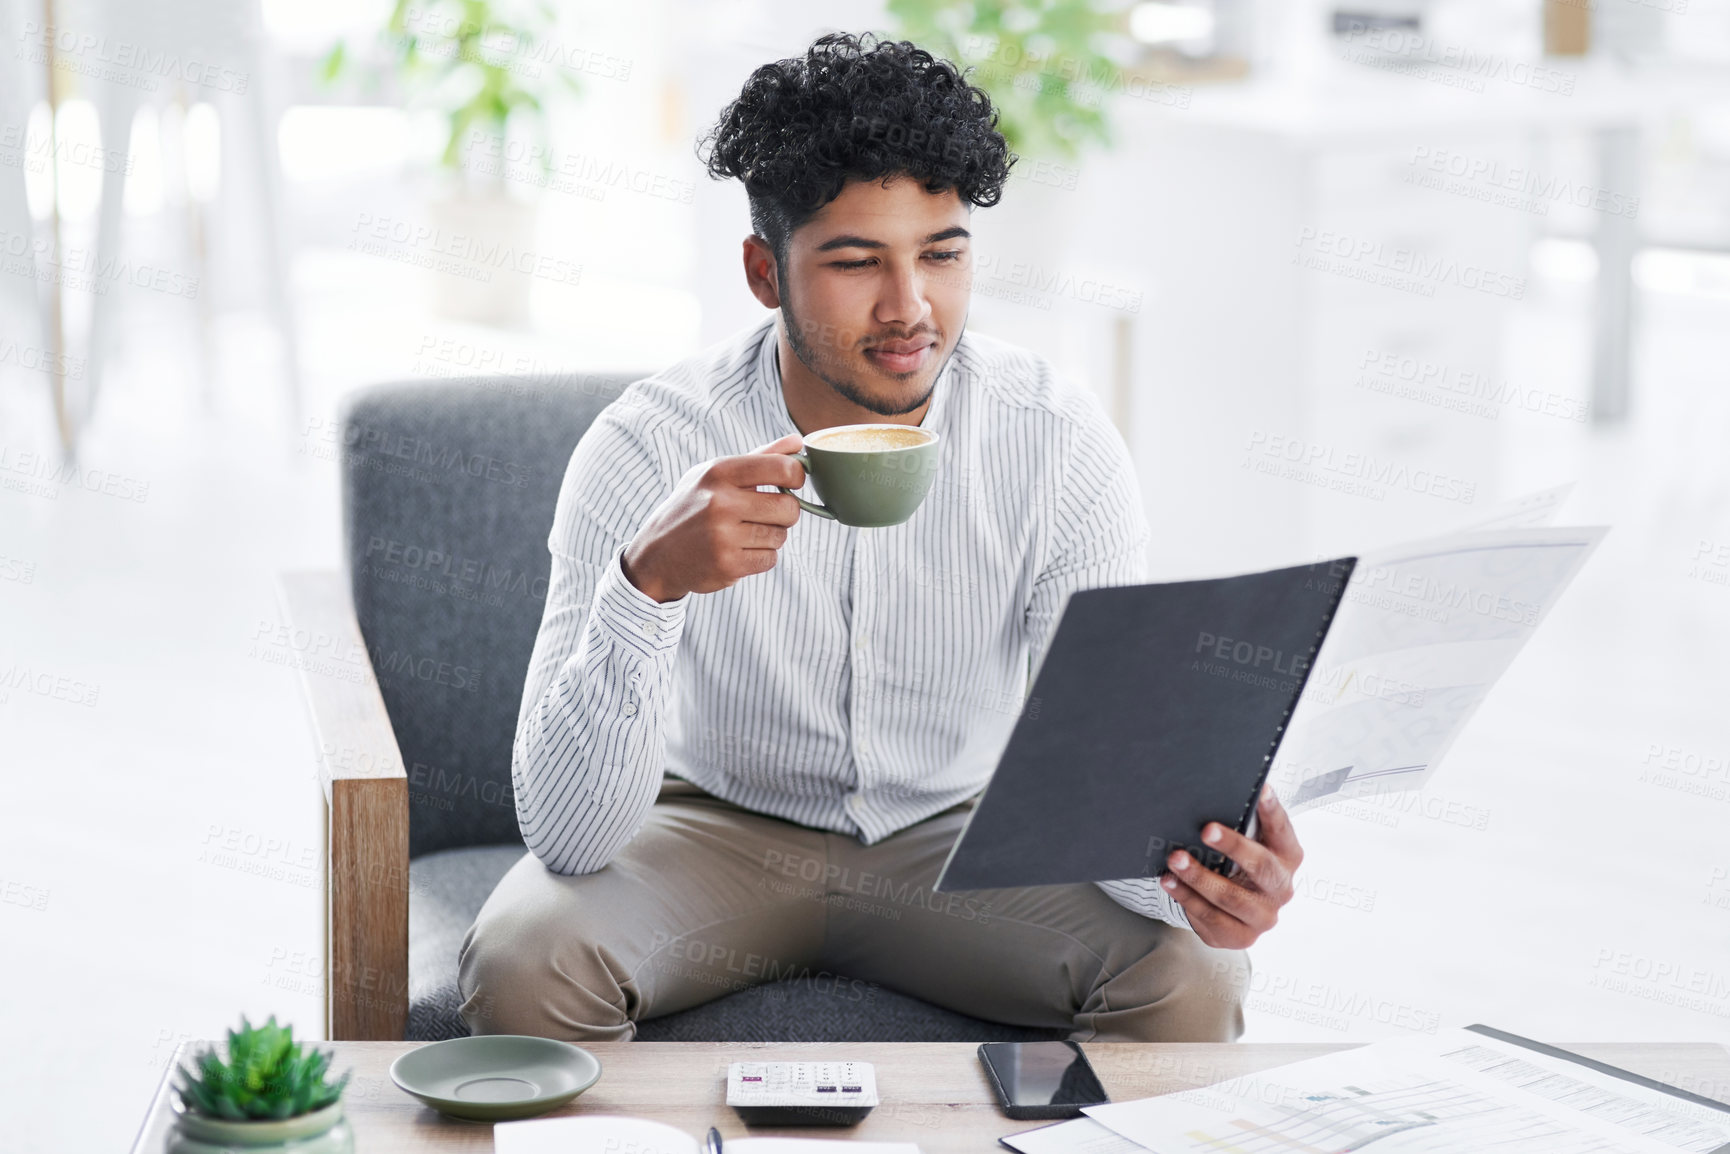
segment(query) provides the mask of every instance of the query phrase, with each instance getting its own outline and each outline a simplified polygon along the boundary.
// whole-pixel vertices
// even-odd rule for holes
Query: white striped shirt
[[[693,464],[743,453],[797,431],[784,403],[773,318],[629,387],[599,415],[570,458],[549,538],[552,566],[545,612],[529,667],[514,747],[513,782],[520,827],[528,848],[555,873],[589,873],[604,867],[641,828],[666,770],[744,808],[875,842],[981,792],[995,768],[1052,628],[1071,590],[1144,581],[1148,531],[1130,455],[1093,394],[1060,381],[1046,362],[1029,351],[973,332],[964,333],[938,379],[922,425],[942,435],[935,484],[911,519],[896,527],[860,529],[804,513],[790,530],[774,568],[718,591],[660,604],[626,580],[619,561],[625,546]],[[1097,883],[1115,900],[1138,913],[1187,927],[1182,910],[1151,878]]]

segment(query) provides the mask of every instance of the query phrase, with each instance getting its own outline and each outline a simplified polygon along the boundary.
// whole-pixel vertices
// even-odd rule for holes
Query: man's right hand
[[[803,440],[794,433],[747,454],[719,458],[691,467],[665,501],[654,510],[623,553],[623,570],[633,585],[658,602],[671,602],[690,592],[706,593],[729,587],[742,578],[772,568],[789,529],[798,519],[801,509],[792,495],[757,491],[757,485],[775,485],[795,490],[804,484],[804,469],[790,454],[799,450]]]

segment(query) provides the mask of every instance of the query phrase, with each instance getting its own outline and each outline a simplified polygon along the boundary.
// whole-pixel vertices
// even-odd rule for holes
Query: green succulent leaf
[[[254,1027],[243,1015],[240,1029],[227,1031],[227,1061],[208,1048],[195,1057],[196,1070],[183,1065],[177,1069],[179,1080],[175,1087],[184,1108],[212,1117],[233,1120],[294,1118],[337,1102],[353,1073],[347,1070],[335,1084],[325,1080],[333,1054],[310,1049],[293,1039],[292,1027],[278,1025],[272,1015],[263,1026]]]

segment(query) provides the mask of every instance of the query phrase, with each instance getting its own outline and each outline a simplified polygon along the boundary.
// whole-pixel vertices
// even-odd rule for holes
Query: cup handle
[[[811,502],[799,496],[791,490],[778,486],[783,493],[793,496],[803,510],[816,515],[832,520],[836,519],[835,515],[823,506]],[[809,458],[803,450],[791,456],[805,468],[808,474],[811,470]]]

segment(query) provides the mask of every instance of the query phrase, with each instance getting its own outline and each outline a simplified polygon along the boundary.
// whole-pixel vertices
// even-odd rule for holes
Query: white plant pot
[[[341,1100],[314,1112],[283,1120],[232,1121],[207,1117],[186,1109],[178,1101],[174,1106],[176,1120],[166,1143],[167,1154],[354,1154],[355,1146],[352,1131],[345,1118]]]
[[[455,192],[430,202],[430,217],[436,232],[434,262],[428,270],[432,308],[440,317],[462,322],[508,326],[527,325],[530,315],[530,295],[537,259],[535,253],[537,205],[512,198],[503,189],[492,192]]]
[[[1061,282],[1071,258],[1075,215],[1081,204],[1078,192],[1033,179],[1015,179],[1009,184],[1000,203],[974,215],[975,251],[982,259],[975,276],[974,311],[1001,335],[1055,359],[1061,354],[1067,302],[1061,294],[1050,292],[1049,285]]]

